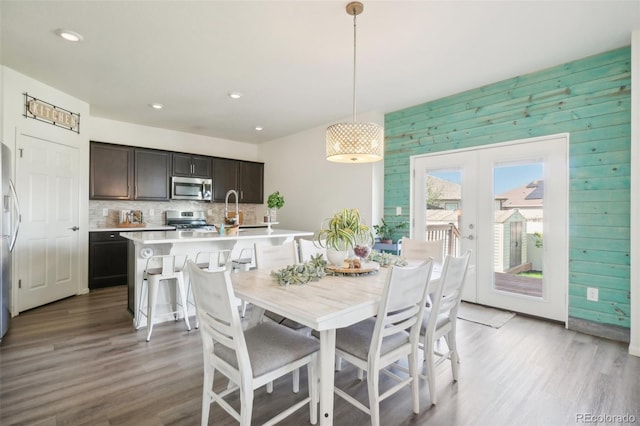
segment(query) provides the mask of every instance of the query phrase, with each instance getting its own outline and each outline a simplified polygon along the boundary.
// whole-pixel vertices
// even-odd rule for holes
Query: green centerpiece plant
[[[334,258],[329,250],[327,254],[333,264],[339,264],[349,255],[349,251],[361,246],[370,246],[373,242],[373,235],[370,229],[366,224],[362,223],[358,209],[344,209],[337,213],[326,221],[326,226],[317,233],[316,239],[321,246],[331,250],[342,253]],[[343,259],[338,260],[339,255]]]

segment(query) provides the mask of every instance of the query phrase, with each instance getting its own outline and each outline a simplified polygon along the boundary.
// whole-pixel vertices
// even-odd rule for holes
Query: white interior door
[[[18,311],[29,309],[66,297],[77,294],[79,286],[79,249],[78,216],[79,192],[78,149],[61,144],[22,134],[17,139],[16,166],[17,191],[20,198],[22,223],[16,248],[18,289]]]
[[[455,255],[472,248],[473,252],[463,298],[468,301],[566,322],[567,310],[568,268],[568,178],[567,152],[568,140],[566,136],[555,136],[489,146],[476,149],[441,153],[413,158],[412,237],[422,239],[445,239],[448,252]]]

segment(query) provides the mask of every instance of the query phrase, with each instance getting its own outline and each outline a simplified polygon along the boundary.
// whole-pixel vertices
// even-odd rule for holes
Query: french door
[[[523,140],[466,150],[449,151],[412,158],[412,238],[429,240],[444,239],[447,254],[458,255],[471,248],[472,254],[463,299],[472,302],[566,322],[568,278],[568,170],[567,156],[568,135],[557,135],[548,137]]]

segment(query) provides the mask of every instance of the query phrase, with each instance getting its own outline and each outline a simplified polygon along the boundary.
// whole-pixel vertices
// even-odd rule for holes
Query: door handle
[[[71,230],[73,231],[76,231],[80,229],[78,226],[74,226],[70,228],[67,228]]]
[[[461,237],[469,240],[474,240],[474,235],[471,234],[467,236],[463,236]]]

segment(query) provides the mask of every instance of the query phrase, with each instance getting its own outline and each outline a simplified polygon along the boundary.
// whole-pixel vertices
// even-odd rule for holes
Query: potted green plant
[[[354,248],[359,245],[371,245],[373,242],[373,236],[369,227],[361,222],[360,215],[358,209],[347,209],[345,208],[327,220],[326,227],[320,230],[316,235],[316,239],[321,246],[327,248],[327,256],[330,262],[334,264],[341,264],[343,260],[349,256],[349,250]]]
[[[386,243],[390,244],[393,242],[392,238],[394,233],[399,230],[406,226],[406,222],[400,222],[396,224],[392,224],[388,223],[382,217],[380,225],[374,225],[373,227],[381,243]]]
[[[284,197],[278,192],[280,191],[276,191],[268,196],[267,200],[268,214],[265,218],[265,222],[276,222],[276,213],[278,209],[282,208],[285,202]]]

